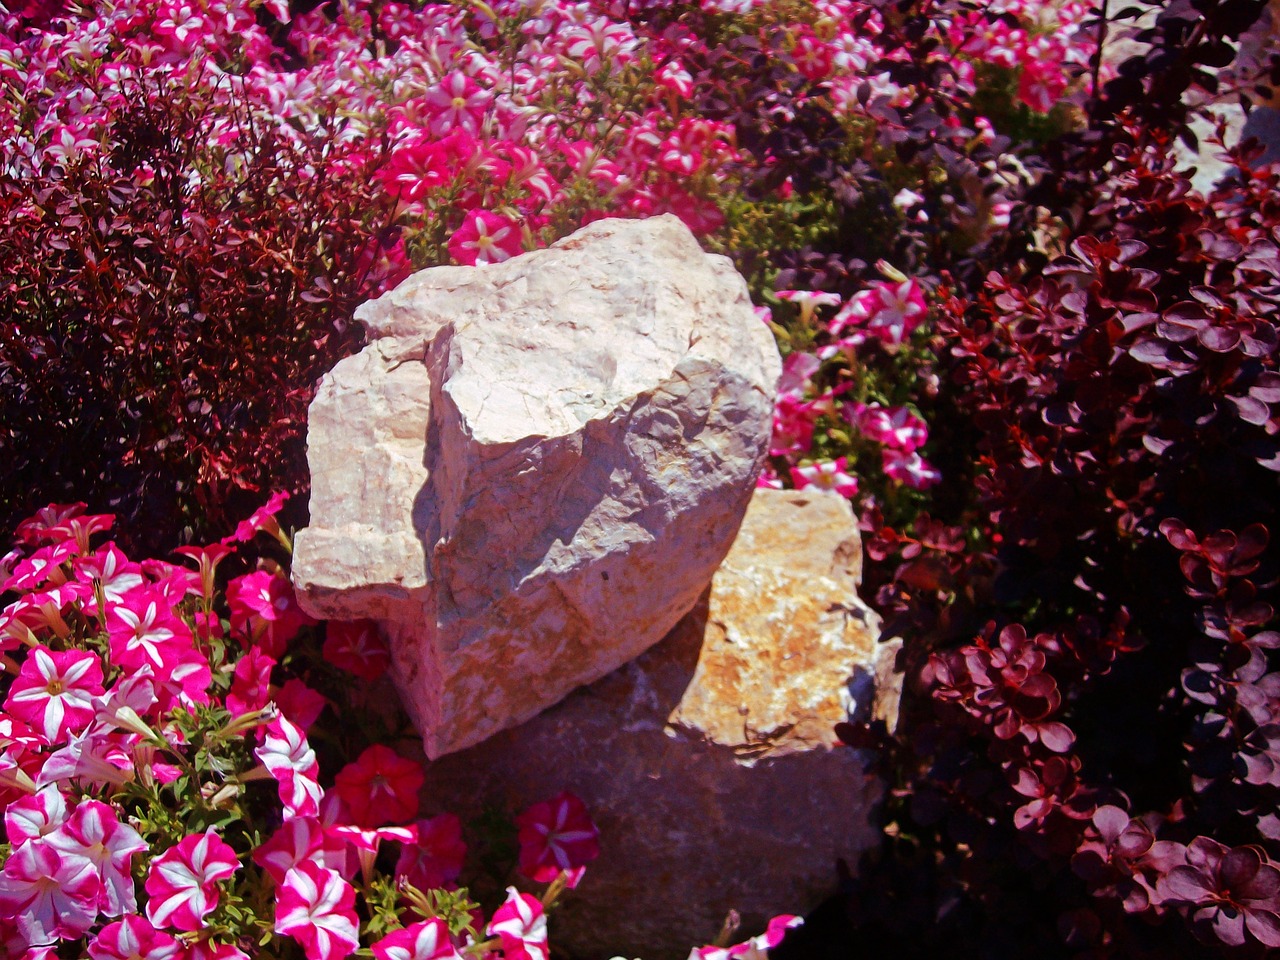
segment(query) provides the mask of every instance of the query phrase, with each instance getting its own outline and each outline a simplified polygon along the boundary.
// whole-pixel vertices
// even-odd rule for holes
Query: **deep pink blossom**
[[[325,659],[334,666],[361,679],[372,681],[383,675],[390,663],[390,653],[374,622],[366,620],[348,622],[340,621],[328,621],[325,626],[325,639],[322,652]]]
[[[915,451],[909,452],[885,447],[882,451],[883,467],[886,475],[914,489],[924,489],[937,483],[942,479],[941,473]]]
[[[857,478],[847,473],[847,457],[839,457],[832,461],[820,462],[801,467],[792,468],[792,477],[797,489],[815,488],[821,490],[831,490],[845,497],[851,497],[857,494],[859,488]]]
[[[63,855],[84,857],[95,865],[102,886],[97,908],[104,916],[113,917],[138,911],[131,869],[132,856],[148,851],[147,844],[132,826],[120,822],[114,808],[95,800],[86,799],[80,801],[70,819],[46,838],[48,844]]]
[[[358,759],[342,769],[335,777],[335,790],[346,805],[355,824],[364,827],[377,827],[411,820],[418,808],[418,794],[425,778],[419,765],[401,757],[386,745],[376,744],[364,750]]]
[[[464,265],[479,265],[503,262],[519,254],[523,248],[523,240],[518,225],[513,221],[498,214],[483,210],[477,210],[468,214],[460,227],[451,237],[448,244],[450,254],[457,263]]]
[[[292,937],[301,945],[308,960],[342,960],[358,947],[358,922],[354,909],[355,890],[337,871],[324,868],[307,859],[288,872],[278,892],[275,931]]]
[[[34,515],[19,523],[15,532],[15,538],[20,542],[28,544],[39,544],[62,538],[61,534],[55,532],[73,518],[82,514],[86,508],[86,504],[81,502],[70,504],[50,504],[37,511]]]
[[[309,730],[319,717],[327,703],[324,697],[294,676],[288,679],[274,694],[274,700],[282,715],[286,717],[303,731]]]
[[[193,638],[188,627],[174,612],[170,604],[159,591],[146,586],[130,591],[121,601],[108,608],[107,622],[111,659],[114,665],[132,670],[145,665],[150,666],[158,677],[172,673],[185,651],[191,649]]]
[[[538,882],[551,882],[562,871],[582,867],[599,855],[598,832],[583,802],[575,794],[565,791],[550,800],[532,805],[516,818],[520,848],[519,869],[525,875]]]
[[[86,582],[95,581],[100,585],[106,600],[111,603],[119,602],[127,592],[143,585],[144,580],[140,565],[129,561],[125,554],[111,541],[99,547],[92,555],[78,559],[75,564],[77,575]],[[96,609],[96,601],[87,610]]]
[[[504,960],[548,960],[547,920],[542,904],[536,897],[521,893],[513,887],[507,887],[507,900],[494,913],[487,929],[488,933],[500,937]]]
[[[269,655],[277,659],[283,655],[289,642],[302,626],[314,622],[298,605],[291,585],[285,577],[274,575],[266,571],[259,571],[230,580],[225,596],[231,612],[232,629],[261,647]]]
[[[461,872],[466,853],[461,820],[453,814],[446,813],[415,823],[415,840],[403,844],[394,872],[396,877],[403,877],[414,886],[423,890],[444,887],[456,881]]]
[[[346,844],[339,838],[330,836],[320,821],[314,818],[297,817],[285,821],[268,840],[255,849],[251,855],[253,860],[271,875],[277,884],[283,883],[286,874],[303,860],[314,860],[321,866],[331,869],[339,869],[346,861]]]
[[[46,836],[59,828],[69,816],[65,798],[55,784],[43,786],[36,794],[26,796],[7,805],[4,811],[5,832],[9,843],[16,849],[28,841]]]
[[[264,729],[264,742],[254,752],[278,783],[279,796],[284,806],[286,819],[298,817],[315,817],[319,811],[319,802],[324,793],[318,782],[319,766],[316,756],[302,731],[284,716],[278,716]]]
[[[13,716],[27,724],[50,744],[62,742],[74,731],[83,730],[94,717],[93,697],[104,693],[102,666],[97,656],[87,652],[72,650],[56,653],[42,646],[34,648],[24,662],[12,684],[4,706]]]
[[[412,924],[404,929],[394,931],[371,946],[377,960],[464,960],[452,941],[447,925],[440,918]]]
[[[146,907],[146,916],[157,927],[165,927],[186,931],[195,931],[204,926],[204,918],[219,904],[218,882],[232,876],[240,867],[235,851],[211,829],[205,833],[190,835],[152,861],[144,886],[150,898]]]
[[[172,960],[179,954],[180,944],[171,934],[157,929],[143,916],[131,915],[105,926],[88,944],[88,953],[91,960]]]
[[[0,876],[0,918],[12,920],[29,945],[49,944],[59,937],[74,940],[83,935],[96,919],[101,886],[96,868],[87,858],[60,854],[49,844],[29,841],[11,853]]]
[[[271,699],[269,690],[271,673],[277,662],[257,647],[250,649],[236,664],[230,689],[226,696],[225,705],[234,716],[262,709]]]

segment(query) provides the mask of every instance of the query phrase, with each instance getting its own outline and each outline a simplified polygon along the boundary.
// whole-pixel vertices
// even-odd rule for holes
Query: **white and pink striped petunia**
[[[150,898],[146,907],[146,916],[156,926],[188,931],[198,930],[204,926],[204,917],[216,907],[219,901],[218,882],[231,876],[240,868],[235,851],[211,829],[205,833],[189,836],[153,860],[144,886]]]
[[[33,649],[22,665],[4,703],[5,709],[16,718],[24,722],[51,744],[64,741],[70,734],[84,729],[94,717],[93,697],[104,694],[102,665],[98,657],[88,652],[76,651],[54,652],[42,646]]]
[[[464,960],[452,942],[447,925],[441,920],[436,918],[423,922],[415,923],[403,929],[392,932],[371,947],[377,960]]]
[[[514,887],[507,887],[508,896],[504,904],[495,911],[488,926],[488,933],[500,937],[503,955],[508,960],[548,960],[547,920],[542,903],[536,897],[521,893]]]
[[[288,872],[278,894],[275,932],[290,936],[301,945],[308,960],[342,960],[358,947],[358,924],[354,908],[354,889],[337,871],[324,868],[310,860],[304,860]]]

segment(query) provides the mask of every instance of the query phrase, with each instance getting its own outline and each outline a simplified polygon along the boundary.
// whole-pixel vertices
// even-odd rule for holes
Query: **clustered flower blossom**
[[[836,403],[840,386],[812,398],[808,397],[823,371],[856,369],[869,343],[888,353],[896,352],[927,319],[927,305],[921,285],[882,264],[889,281],[876,284],[843,301],[838,295],[810,290],[778,290],[774,295],[798,308],[797,324],[827,335],[814,352],[796,351],[787,357],[775,407],[770,456],[788,461],[791,481],[797,489],[813,488],[831,490],[851,499],[861,492],[854,465],[848,455],[815,457],[812,447],[820,418],[840,409],[845,421],[864,438],[879,445],[882,471],[889,480],[920,491],[940,482],[942,474],[919,453],[929,438],[925,421],[907,406],[888,407],[878,403]],[[771,467],[760,480],[761,486],[781,486],[780,480]],[[818,320],[820,309],[835,310],[828,320]]]
[[[0,683],[0,792],[9,851],[0,870],[0,940],[7,956],[42,960],[65,944],[94,960],[249,960],[241,944],[270,935],[294,939],[308,960],[341,960],[365,945],[381,960],[457,960],[477,953],[507,960],[547,960],[547,911],[563,891],[574,888],[599,852],[598,834],[581,799],[567,791],[531,806],[518,816],[518,872],[535,883],[550,884],[542,897],[512,888],[487,923],[458,887],[467,851],[462,824],[454,814],[417,818],[423,770],[382,743],[371,743],[341,769],[325,771],[307,734],[326,702],[296,674],[295,648],[308,641],[286,574],[273,560],[228,581],[225,614],[213,575],[217,564],[244,562],[237,554],[261,531],[287,550],[288,541],[269,526],[278,497],[221,547],[180,549],[186,568],[158,561],[132,562],[113,544],[94,549],[90,538],[110,527],[110,518],[85,516],[83,505],[51,506],[22,525],[6,586],[16,596],[0,614],[8,624],[57,587],[73,586],[48,612],[2,634],[10,675]],[[324,646],[327,659],[382,658],[371,682],[386,668],[386,650],[369,623],[328,624]],[[425,892],[456,898],[461,933],[430,913]],[[267,892],[268,914],[253,913],[254,891]],[[378,854],[390,844],[394,869],[383,875]],[[218,630],[194,630],[198,618],[213,615]],[[370,888],[396,892],[390,900],[367,900]],[[254,820],[275,826],[253,841]]]

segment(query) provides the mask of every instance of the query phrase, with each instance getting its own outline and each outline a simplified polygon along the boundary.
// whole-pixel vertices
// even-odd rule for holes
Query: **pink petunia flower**
[[[792,468],[792,477],[797,489],[805,489],[811,487],[823,490],[832,490],[848,498],[858,493],[858,480],[846,472],[847,457],[839,457],[832,461],[815,463],[808,466]]]
[[[74,731],[83,730],[94,717],[93,697],[104,693],[102,666],[98,657],[88,652],[72,650],[57,653],[42,646],[32,649],[12,684],[3,706],[16,718],[24,722],[51,744],[62,742]]]
[[[317,816],[323,791],[318,782],[319,766],[316,756],[302,731],[283,716],[278,716],[265,727],[263,745],[256,749],[255,753],[278,783],[278,793],[283,804],[286,819]]]
[[[267,503],[260,507],[247,519],[239,523],[233,535],[222,540],[223,548],[233,542],[250,542],[260,529],[279,539],[281,532],[276,516],[291,495],[285,491],[280,491],[271,495]]]
[[[4,811],[5,832],[9,842],[15,850],[28,841],[38,839],[57,830],[67,819],[69,815],[65,798],[54,784],[43,786],[36,794],[24,797],[9,804]]]
[[[451,237],[448,244],[450,254],[457,263],[463,265],[478,265],[503,262],[522,253],[523,239],[516,223],[507,218],[485,210],[469,212],[461,226]]]
[[[331,836],[318,819],[301,817],[286,820],[267,841],[254,850],[251,856],[278,884],[282,884],[287,873],[303,861],[311,860],[328,869],[339,869],[346,861],[346,843],[338,837]]]
[[[109,918],[137,912],[137,902],[131,870],[131,857],[148,850],[147,844],[131,826],[120,822],[114,808],[95,800],[82,800],[68,821],[46,838],[46,842],[61,854],[86,858],[95,866],[102,886],[97,909]]]
[[[376,744],[363,751],[359,758],[342,769],[335,778],[335,789],[349,810],[353,823],[363,827],[376,827],[410,820],[418,810],[418,794],[425,780],[419,765],[401,757],[386,745]]]
[[[272,670],[277,662],[256,647],[249,650],[236,664],[230,689],[225,698],[225,706],[235,716],[263,709],[270,700],[269,688]]]
[[[532,805],[516,818],[520,848],[519,869],[525,875],[538,882],[551,882],[561,872],[581,867],[599,855],[598,832],[583,802],[572,793],[565,791],[548,801]]]
[[[235,551],[225,544],[213,544],[206,546],[191,546],[178,548],[174,552],[196,562],[201,585],[201,595],[207,600],[213,599],[217,565]]]
[[[308,960],[342,960],[358,947],[358,923],[354,908],[355,890],[337,871],[324,868],[307,859],[288,872],[278,894],[275,933],[289,935],[301,945]]]
[[[15,532],[15,537],[19,542],[35,545],[62,538],[52,532],[57,528],[83,513],[87,505],[81,502],[70,504],[50,504],[40,509],[33,515],[20,523]]]
[[[431,113],[429,128],[434,135],[441,136],[455,129],[462,129],[473,135],[477,134],[486,110],[493,98],[493,94],[481,87],[461,70],[455,70],[424,93],[422,101],[429,106]]]
[[[258,571],[232,580],[227,585],[226,598],[231,611],[232,629],[261,647],[269,655],[278,659],[284,654],[288,643],[303,626],[314,622],[297,604],[292,586],[285,577],[274,575],[266,571]]]
[[[171,934],[156,929],[146,918],[136,915],[130,915],[106,926],[88,944],[88,953],[91,960],[172,960],[179,954],[180,943]]]
[[[78,577],[86,582],[96,581],[100,584],[106,600],[112,603],[119,602],[125,594],[144,583],[140,565],[129,561],[125,554],[112,542],[107,542],[92,554],[76,561],[75,566]],[[96,602],[86,608],[86,612],[92,613],[96,608]]]
[[[332,665],[363,680],[374,681],[384,674],[390,663],[389,651],[376,626],[372,621],[363,620],[354,622],[331,621],[326,623],[323,656]]]
[[[489,934],[500,937],[504,960],[548,960],[547,920],[542,904],[536,897],[521,893],[514,887],[507,887],[507,901],[495,911],[487,929]]]
[[[886,408],[876,404],[864,405],[858,404],[852,410],[852,420],[865,435],[887,446],[909,453],[922,447],[928,439],[927,425],[924,420],[904,406]]]
[[[159,592],[146,586],[130,591],[121,601],[108,608],[107,625],[112,664],[131,670],[146,665],[152,667],[157,677],[172,673],[185,650],[191,649],[193,640],[189,629]]]
[[[83,935],[95,921],[101,886],[94,863],[83,857],[62,855],[45,843],[27,842],[11,853],[0,876],[0,918],[13,921],[28,944],[34,946],[52,943],[56,938],[76,939]]]
[[[217,907],[220,898],[217,883],[232,876],[240,867],[235,850],[219,838],[211,827],[206,833],[191,835],[153,860],[144,885],[149,897],[145,914],[156,927],[168,927],[184,931],[194,931],[204,927],[204,917]]]
[[[938,470],[921,457],[918,451],[907,452],[886,447],[882,451],[883,468],[887,476],[914,489],[924,489],[941,481],[942,475]]]
[[[464,960],[452,942],[448,927],[442,920],[435,918],[423,922],[415,923],[403,929],[392,932],[371,946],[376,960]]]
[[[322,695],[308,686],[300,679],[294,677],[289,679],[274,693],[274,700],[281,714],[305,732],[316,722],[327,703]]]
[[[415,839],[403,845],[393,874],[398,878],[403,877],[411,884],[421,890],[441,888],[453,883],[461,873],[466,853],[461,821],[456,815],[445,813],[427,820],[419,820],[415,826]]]

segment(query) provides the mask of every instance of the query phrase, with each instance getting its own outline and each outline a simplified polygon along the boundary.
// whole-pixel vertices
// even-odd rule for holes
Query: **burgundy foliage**
[[[0,242],[0,336],[0,513],[9,525],[49,498],[93,502],[125,516],[124,530],[146,531],[148,549],[168,548],[180,540],[228,532],[230,522],[266,489],[305,490],[305,410],[319,375],[359,345],[359,331],[345,324],[353,307],[377,289],[377,235],[389,212],[370,193],[378,157],[353,154],[342,178],[325,176],[344,147],[331,131],[299,132],[291,143],[246,111],[226,126],[236,133],[226,152],[252,158],[242,165],[206,166],[195,159],[205,128],[230,108],[210,103],[206,91],[144,76],[128,93],[115,95],[110,157],[90,157],[32,178],[0,172],[0,214],[7,225]]]

